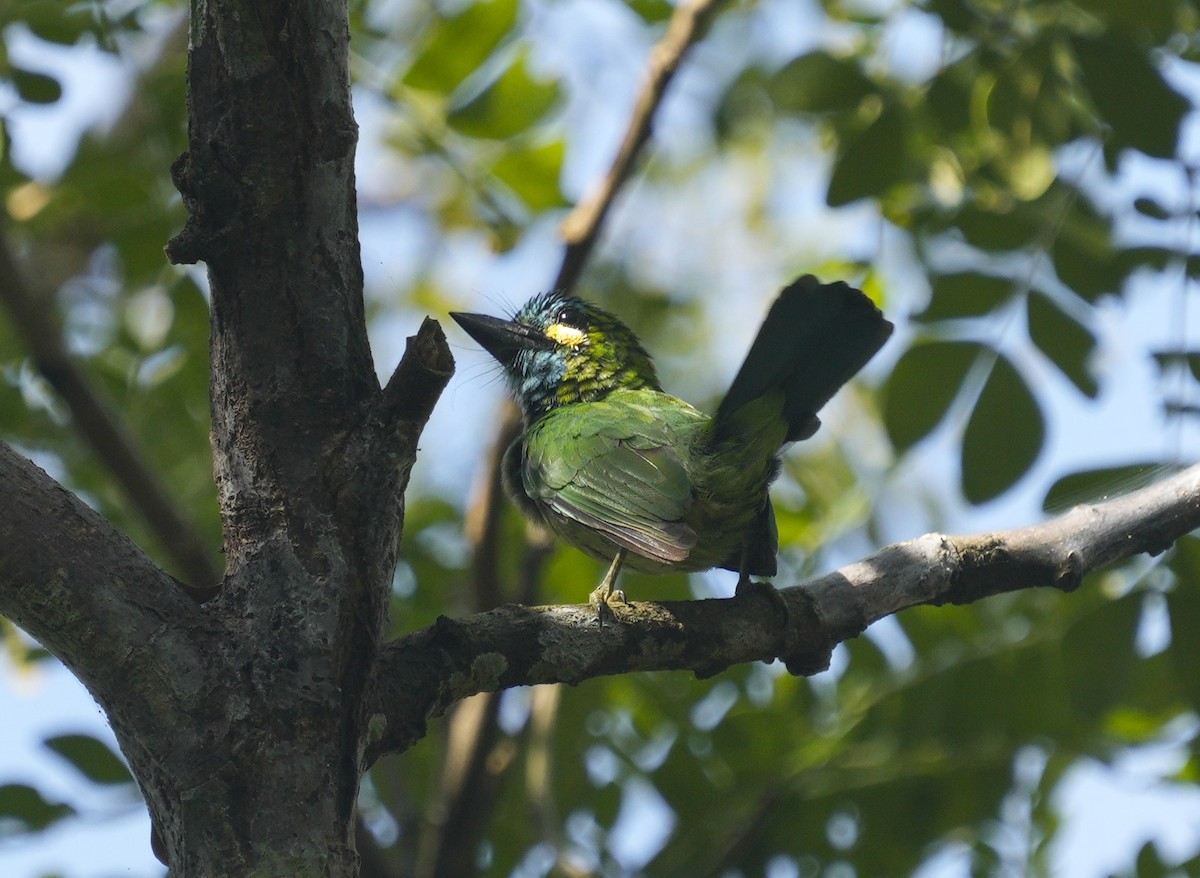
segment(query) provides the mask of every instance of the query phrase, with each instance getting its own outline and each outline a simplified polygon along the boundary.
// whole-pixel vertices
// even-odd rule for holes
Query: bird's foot
[[[735,589],[735,596],[740,597],[752,595],[756,595],[768,601],[774,608],[780,619],[781,623],[786,626],[790,618],[790,614],[786,604],[779,592],[770,582],[762,581],[752,581],[748,575],[742,573]]]
[[[589,595],[589,602],[597,611],[599,626],[604,627],[607,623],[616,621],[616,616],[613,607],[617,605],[627,606],[628,602],[623,590],[613,588],[606,580]]]

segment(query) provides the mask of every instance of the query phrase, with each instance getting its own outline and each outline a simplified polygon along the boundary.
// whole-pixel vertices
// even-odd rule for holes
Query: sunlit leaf
[[[437,20],[427,32],[421,49],[406,72],[403,82],[408,86],[448,95],[486,60],[515,23],[519,4],[516,0],[487,0],[467,5],[459,14]]]
[[[559,101],[558,83],[534,79],[529,73],[526,64],[526,56],[517,57],[500,76],[467,102],[452,109],[448,116],[448,123],[458,131],[471,137],[503,139],[524,131],[540,120]]]
[[[541,210],[565,205],[559,185],[565,149],[564,141],[556,140],[544,145],[527,149],[523,148],[509,151],[492,166],[492,173],[518,195],[530,209]]]

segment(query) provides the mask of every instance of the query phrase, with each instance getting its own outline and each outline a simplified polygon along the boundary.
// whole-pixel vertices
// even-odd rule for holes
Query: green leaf
[[[1006,278],[984,275],[972,271],[952,274],[935,276],[932,281],[932,289],[930,301],[925,310],[914,316],[916,320],[927,322],[983,316],[990,313],[1010,300],[1014,294],[1013,282]]]
[[[74,45],[82,35],[92,29],[93,19],[83,4],[67,4],[34,0],[22,3],[14,11],[17,17],[38,37],[46,41],[64,45]]]
[[[999,354],[968,421],[962,445],[962,483],[965,498],[973,504],[981,504],[998,496],[1018,481],[1031,467],[1041,450],[1044,439],[1044,420],[1039,406],[1023,377],[1005,356]]]
[[[1035,344],[1083,394],[1090,398],[1095,398],[1099,388],[1089,364],[1096,346],[1096,338],[1092,332],[1058,307],[1053,301],[1039,293],[1033,293],[1027,298],[1028,333]]]
[[[838,58],[824,51],[816,51],[795,58],[772,76],[767,83],[768,94],[777,109],[787,113],[821,113],[855,109],[865,97],[876,92],[876,85],[862,72],[856,58]]]
[[[1097,212],[1085,194],[1068,190],[1064,194],[1072,199],[1068,213],[1059,226],[1051,248],[1051,255],[1056,273],[1065,285],[1088,302],[1094,302],[1103,294],[1117,292],[1124,278],[1122,267],[1123,261],[1114,247],[1111,220]]]
[[[1145,50],[1135,47],[1130,39],[1115,32],[1107,32],[1094,37],[1077,36],[1071,41],[1086,85],[1100,115],[1111,128],[1113,146],[1133,148],[1156,158],[1171,158],[1175,155],[1181,121],[1190,108],[1190,102],[1170,86],[1149,59]]]
[[[13,83],[22,100],[32,103],[46,104],[58,101],[62,95],[62,87],[56,79],[46,74],[27,70],[13,66],[10,72]]]
[[[132,783],[133,779],[122,759],[103,742],[91,736],[82,734],[67,734],[49,738],[44,741],[45,746],[67,761],[82,774],[94,783],[107,785]]]
[[[1060,477],[1049,489],[1043,501],[1043,511],[1056,512],[1079,504],[1105,500],[1145,486],[1178,468],[1154,462],[1139,463],[1099,468],[1076,472]]]
[[[1185,365],[1195,379],[1200,380],[1200,352],[1196,352],[1176,350],[1177,351],[1156,351],[1152,355],[1161,370],[1166,371],[1170,366]]]
[[[885,106],[879,116],[862,131],[843,136],[828,186],[826,201],[831,206],[841,206],[862,198],[882,196],[890,188],[906,178],[909,165],[906,155],[906,138],[909,116],[907,112],[889,104]]]
[[[955,224],[962,233],[968,243],[975,247],[992,252],[1013,250],[1027,245],[1033,241],[1038,232],[1038,220],[1034,207],[1024,203],[1011,207],[988,208],[975,203],[968,203],[961,208],[955,218]]]
[[[1143,595],[1132,592],[1117,600],[1108,601],[1079,618],[1067,631],[1062,641],[1062,653],[1070,658],[1065,665],[1068,682],[1067,691],[1073,708],[1086,719],[1094,722],[1103,718],[1125,697],[1137,661],[1134,649],[1136,631],[1142,611]]]
[[[485,88],[465,103],[453,108],[448,116],[448,123],[460,133],[477,138],[503,139],[527,130],[540,120],[558,101],[560,92],[556,81],[537,81],[529,75],[526,65],[526,54],[522,54],[497,78]]]
[[[898,452],[903,452],[930,433],[941,420],[960,389],[968,371],[982,353],[982,347],[975,342],[920,342],[905,352],[894,368],[885,389],[884,422],[892,442]]]
[[[469,5],[457,15],[439,20],[427,31],[424,44],[403,78],[403,83],[413,88],[434,91],[447,96],[486,60],[515,23],[518,9],[518,0],[489,0]]]
[[[52,824],[74,814],[74,808],[64,803],[47,801],[37,789],[25,784],[12,783],[0,785],[0,836],[43,830]]]
[[[1146,196],[1142,196],[1134,199],[1134,207],[1136,211],[1148,217],[1159,220],[1166,220],[1171,218],[1171,214],[1169,210],[1154,199]]]
[[[626,5],[644,21],[653,24],[661,22],[670,18],[674,11],[673,5],[665,0],[625,0]]]
[[[561,140],[556,140],[541,146],[528,149],[518,149],[509,151],[492,166],[492,173],[522,199],[531,210],[543,210],[562,206],[566,203],[559,186],[563,159],[565,154],[565,143]]]

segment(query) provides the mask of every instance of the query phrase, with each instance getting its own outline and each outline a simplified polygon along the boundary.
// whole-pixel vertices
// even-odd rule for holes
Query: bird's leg
[[[610,604],[618,603],[623,604],[627,603],[624,592],[614,587],[627,553],[626,548],[620,548],[615,556],[601,582],[589,597],[589,603],[597,609],[599,624],[604,627],[606,619],[606,613],[611,618],[615,618]]]

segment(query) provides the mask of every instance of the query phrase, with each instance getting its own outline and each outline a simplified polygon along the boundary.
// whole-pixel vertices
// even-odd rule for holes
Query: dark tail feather
[[[813,275],[804,275],[783,290],[771,308],[745,360],[715,416],[717,440],[730,435],[735,414],[742,406],[779,387],[785,395],[784,416],[788,425],[787,442],[810,437],[820,425],[816,414],[841,387],[868,362],[891,334],[893,327],[865,294],[843,282],[822,285]]]

